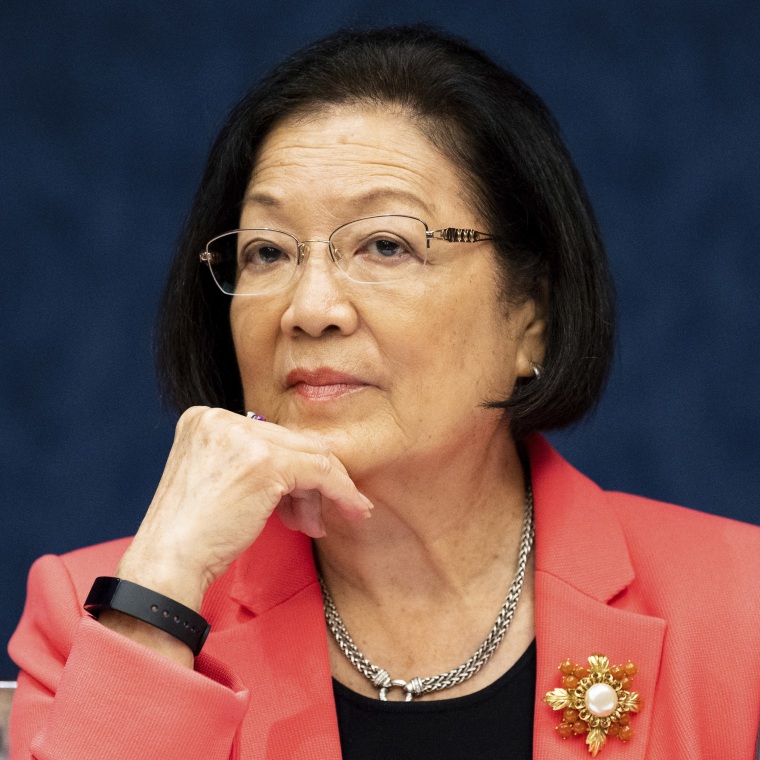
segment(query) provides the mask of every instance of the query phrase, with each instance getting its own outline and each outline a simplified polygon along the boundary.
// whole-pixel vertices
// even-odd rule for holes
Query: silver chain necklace
[[[378,689],[380,700],[387,701],[387,692],[394,687],[401,688],[406,694],[405,701],[409,702],[416,696],[453,687],[471,678],[487,663],[507,633],[522,590],[527,562],[534,540],[533,501],[532,488],[528,485],[525,498],[523,526],[516,573],[504,603],[490,632],[479,648],[465,663],[443,674],[424,678],[415,677],[410,680],[392,679],[386,671],[371,663],[361,652],[352,639],[343,622],[321,574],[318,575],[323,597],[324,613],[327,624],[338,645],[351,664]]]

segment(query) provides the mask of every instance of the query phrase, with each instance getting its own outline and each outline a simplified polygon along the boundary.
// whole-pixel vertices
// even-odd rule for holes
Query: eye
[[[380,232],[367,237],[365,240],[354,247],[354,257],[361,257],[370,261],[390,263],[398,263],[418,258],[413,247],[400,237],[386,232]]]
[[[273,263],[275,262],[285,255],[283,251],[273,246],[263,246],[258,249],[257,254],[262,263]]]
[[[426,228],[423,222],[412,217],[384,215],[356,220],[337,229],[331,237],[335,263],[353,280],[359,282],[390,282],[406,277],[426,263]]]
[[[280,247],[271,243],[270,241],[254,241],[246,245],[241,252],[241,266],[246,267],[260,267],[269,266],[287,261],[288,257],[287,252]]]
[[[397,256],[405,252],[404,246],[396,241],[388,239],[379,239],[372,242],[367,246],[370,253],[376,253],[383,257],[389,258],[390,257]]]

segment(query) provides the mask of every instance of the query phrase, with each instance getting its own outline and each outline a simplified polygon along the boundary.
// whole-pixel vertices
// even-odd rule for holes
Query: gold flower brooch
[[[638,672],[633,662],[610,667],[608,657],[601,655],[593,655],[588,658],[589,668],[578,665],[569,659],[562,663],[559,668],[563,675],[563,688],[557,688],[547,693],[543,699],[554,710],[563,710],[563,720],[556,728],[562,739],[585,734],[589,751],[594,758],[606,742],[608,736],[615,736],[625,743],[633,737],[630,713],[638,712],[642,706],[642,701],[638,693],[631,691],[633,676]]]

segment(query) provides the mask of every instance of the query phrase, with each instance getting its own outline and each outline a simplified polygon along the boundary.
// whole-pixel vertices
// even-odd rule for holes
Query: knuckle
[[[291,493],[294,489],[294,485],[285,480],[275,479],[264,490],[266,496],[272,505],[276,505],[281,499]]]
[[[197,418],[199,413],[204,407],[192,406],[194,407],[189,407],[183,411],[178,420],[177,425],[177,430],[182,429],[190,425]]]
[[[325,454],[318,454],[314,456],[318,473],[325,476],[331,472],[332,468],[332,464],[329,457]]]
[[[196,429],[201,436],[208,441],[222,445],[229,444],[231,439],[231,434],[234,430],[234,425],[230,425],[230,421],[228,417],[229,413],[225,410],[212,407],[202,407],[199,411],[196,421]]]
[[[246,457],[250,465],[254,466],[258,466],[266,464],[272,464],[274,459],[274,451],[271,442],[257,438],[252,441],[247,441],[245,447]]]
[[[302,435],[314,445],[319,455],[328,456],[330,455],[330,448],[326,440],[320,435],[313,433],[303,433]]]
[[[211,408],[204,406],[194,406],[186,409],[179,418],[176,426],[177,432],[183,432],[196,426],[202,418]]]
[[[201,423],[208,425],[214,424],[221,419],[227,414],[226,410],[221,409],[214,407],[205,407],[197,407],[198,411],[198,418]]]
[[[177,424],[174,430],[174,441],[183,439],[195,426],[198,417],[198,406],[191,406],[182,413],[177,421]]]
[[[210,411],[210,407],[201,405],[190,407],[183,412],[182,417],[188,419],[195,419],[206,412]]]

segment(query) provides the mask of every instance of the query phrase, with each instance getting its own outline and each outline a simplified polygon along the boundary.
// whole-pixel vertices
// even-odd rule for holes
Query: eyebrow
[[[275,197],[266,193],[255,192],[253,193],[246,194],[243,200],[243,205],[258,205],[278,208],[282,206],[281,201]]]
[[[414,193],[402,189],[384,188],[377,188],[359,194],[345,201],[345,205],[355,208],[366,206],[387,200],[392,201],[402,201],[420,207],[429,217],[434,215],[429,205],[420,197]],[[246,195],[243,200],[243,205],[256,205],[279,209],[283,208],[284,202],[280,198],[265,192],[253,192]],[[386,212],[394,209],[385,209]]]

